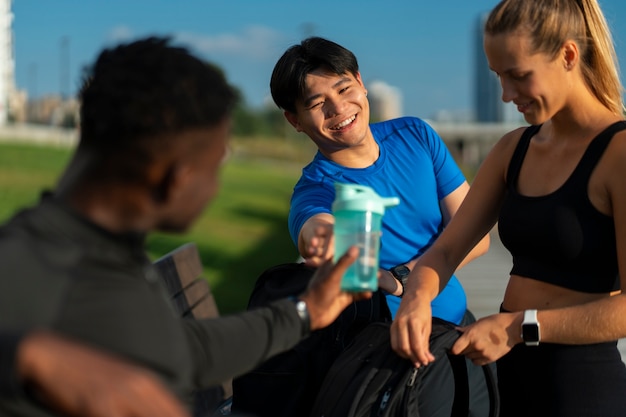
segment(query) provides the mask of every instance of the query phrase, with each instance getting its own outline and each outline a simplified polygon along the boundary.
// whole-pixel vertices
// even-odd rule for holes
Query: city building
[[[15,67],[13,45],[13,38],[12,29],[13,15],[11,9],[11,0],[0,0],[0,125],[5,125],[9,118],[9,105],[10,97],[15,94],[15,79],[14,75]]]
[[[502,100],[502,91],[499,79],[494,72],[490,70],[483,48],[483,28],[488,14],[482,14],[477,20],[475,35],[474,55],[475,65],[474,99],[475,121],[481,123],[506,123],[519,122],[523,120],[521,115],[513,103],[504,103]]]
[[[402,96],[400,90],[382,81],[375,80],[366,84],[370,106],[370,118],[373,122],[391,119],[399,117],[403,115],[402,102]]]

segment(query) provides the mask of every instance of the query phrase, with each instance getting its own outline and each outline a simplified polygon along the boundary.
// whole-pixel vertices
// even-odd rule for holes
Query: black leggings
[[[531,416],[562,417],[622,417],[626,416],[626,368],[615,342],[583,345],[567,345],[543,343],[536,347],[528,347],[520,343],[497,362],[499,388],[501,397],[501,417]]]

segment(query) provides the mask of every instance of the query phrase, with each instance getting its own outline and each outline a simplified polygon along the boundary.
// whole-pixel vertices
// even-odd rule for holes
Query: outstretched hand
[[[98,351],[47,332],[42,331],[33,333],[22,341],[17,354],[17,366],[18,372],[24,383],[33,388],[43,401],[52,408],[69,416],[92,417],[190,417],[189,413],[179,401],[158,379],[154,374],[145,369],[103,352]]]
[[[330,214],[323,213],[312,217],[303,225],[300,238],[303,251],[302,255],[307,265],[314,267],[319,267],[325,262],[333,258],[334,254],[334,237],[333,233],[334,219]]]
[[[340,287],[342,278],[348,268],[356,259],[359,253],[358,247],[353,246],[335,264],[330,260],[325,261],[317,270],[312,278],[306,291],[300,298],[306,302],[309,311],[311,322],[311,330],[315,330],[330,325],[352,302],[370,298],[373,294],[369,292],[354,293],[342,291]]]

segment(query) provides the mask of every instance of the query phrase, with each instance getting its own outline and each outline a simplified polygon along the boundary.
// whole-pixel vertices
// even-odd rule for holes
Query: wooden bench
[[[201,319],[219,317],[219,312],[209,285],[207,281],[203,276],[203,266],[195,243],[186,243],[153,262],[163,279],[174,304],[181,316],[187,319]],[[222,401],[232,396],[232,379],[221,383],[222,398],[217,400]],[[210,389],[205,392],[199,392],[196,406],[202,408],[198,403],[209,401],[208,398],[216,395],[215,389]]]

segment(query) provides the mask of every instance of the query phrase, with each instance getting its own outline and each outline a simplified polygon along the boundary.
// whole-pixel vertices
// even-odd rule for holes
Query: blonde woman
[[[502,242],[512,254],[513,265],[500,312],[468,326],[452,350],[480,364],[497,360],[503,416],[626,416],[626,369],[617,349],[617,340],[626,336],[626,295],[618,292],[626,283],[626,124],[616,57],[607,23],[596,0],[503,0],[492,10],[486,22],[484,46],[489,65],[501,80],[503,102],[514,102],[531,127],[514,130],[501,139],[484,162],[463,204],[435,244],[422,256],[408,278],[405,293],[392,328],[393,349],[419,366],[434,361],[427,344],[430,327],[430,303],[468,252],[497,222]]]

